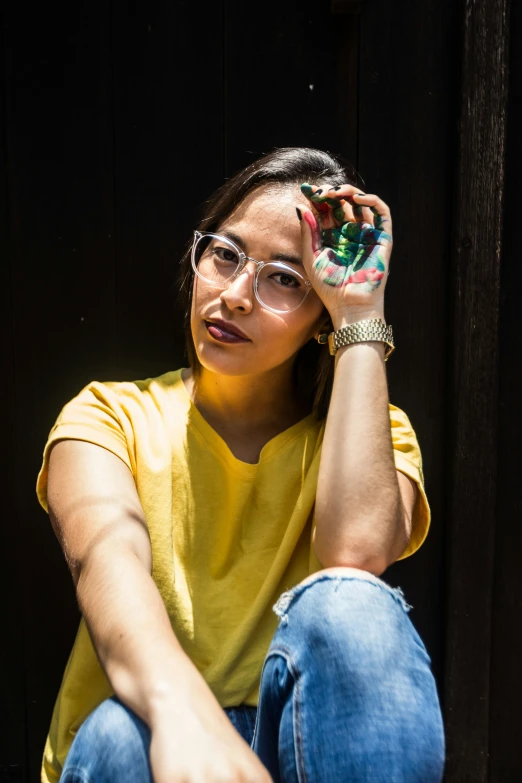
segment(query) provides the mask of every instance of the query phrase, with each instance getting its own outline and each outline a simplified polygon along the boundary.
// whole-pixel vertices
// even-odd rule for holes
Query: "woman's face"
[[[241,273],[225,290],[209,285],[195,274],[191,316],[191,327],[193,339],[199,361],[207,370],[226,375],[242,375],[266,372],[285,363],[298,352],[300,348],[318,333],[328,318],[328,312],[313,288],[299,308],[287,313],[276,313],[264,308],[255,297],[253,286],[256,265],[248,261]],[[267,185],[249,194],[217,228],[216,233],[230,231],[243,241],[237,243],[246,255],[260,261],[268,261],[282,254],[290,254],[300,258],[302,254],[300,225],[296,213],[296,204],[307,204],[298,187],[291,185],[276,189]],[[234,343],[225,343],[213,338],[204,322],[217,319],[224,320],[239,328],[250,340]],[[306,277],[303,266],[289,264]]]

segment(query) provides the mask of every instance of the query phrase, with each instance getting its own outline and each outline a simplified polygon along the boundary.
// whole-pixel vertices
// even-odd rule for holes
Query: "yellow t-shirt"
[[[78,439],[100,445],[117,455],[132,471],[149,530],[153,559],[153,577],[169,613],[175,635],[223,707],[242,704],[257,705],[262,664],[279,620],[271,609],[280,594],[320,568],[310,543],[324,423],[311,414],[273,438],[262,449],[258,464],[248,464],[236,458],[223,440],[201,415],[188,394],[179,369],[154,378],[132,382],[91,382],[63,408],[49,435],[37,484],[37,497],[47,512],[48,457],[51,445],[61,439]],[[42,782],[56,783],[77,730],[93,709],[114,693],[98,661],[85,623],[82,617],[57,698],[43,757]],[[407,414],[390,403],[390,418],[396,468],[411,477],[419,487],[411,540],[400,560],[414,553],[424,541],[430,525],[430,510],[424,488],[421,453]]]

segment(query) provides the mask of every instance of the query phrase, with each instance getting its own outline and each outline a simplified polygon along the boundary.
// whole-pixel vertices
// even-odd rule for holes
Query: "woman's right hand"
[[[223,709],[204,699],[197,707],[193,705],[181,712],[178,705],[174,715],[167,709],[158,715],[153,724],[150,751],[150,760],[154,783],[272,783],[272,778],[257,756],[233,726]]]

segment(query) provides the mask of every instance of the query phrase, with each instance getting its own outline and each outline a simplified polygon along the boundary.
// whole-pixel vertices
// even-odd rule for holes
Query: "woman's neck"
[[[273,430],[279,428],[284,429],[303,418],[311,412],[305,401],[299,398],[294,387],[291,365],[283,366],[265,373],[245,376],[228,376],[212,372],[202,367],[196,380],[193,371],[189,369],[183,372],[183,380],[191,399],[207,421],[214,425],[229,426],[238,431],[256,433],[266,428]]]

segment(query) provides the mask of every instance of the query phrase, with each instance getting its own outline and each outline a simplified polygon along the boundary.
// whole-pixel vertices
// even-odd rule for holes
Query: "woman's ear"
[[[314,339],[318,340],[319,335],[324,333],[328,334],[333,331],[333,325],[330,314],[327,311],[324,317],[323,317],[314,333]]]

